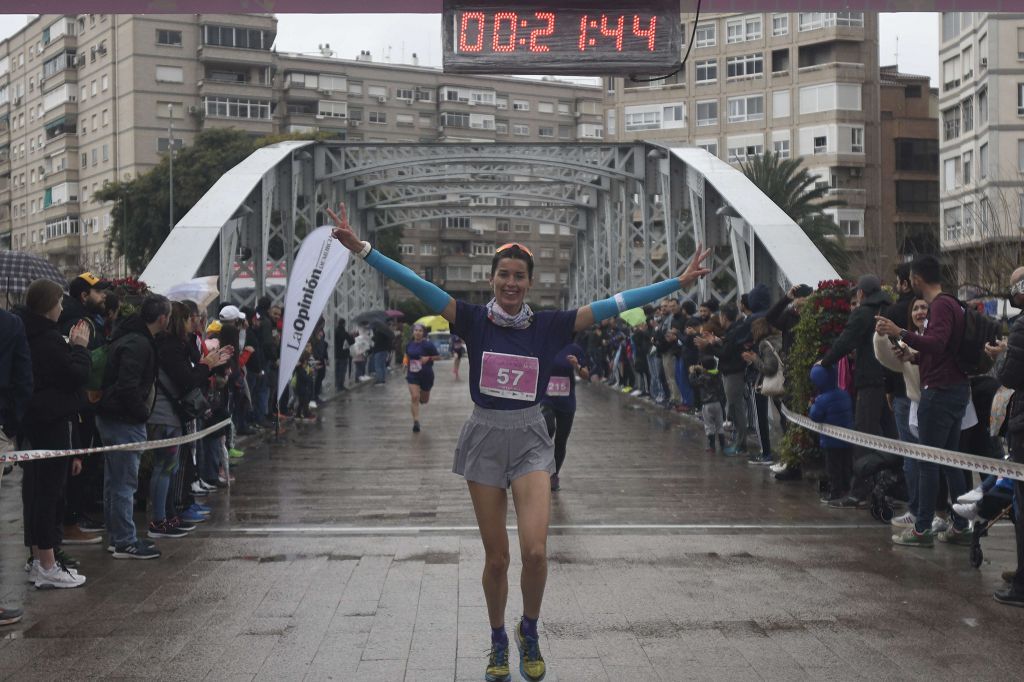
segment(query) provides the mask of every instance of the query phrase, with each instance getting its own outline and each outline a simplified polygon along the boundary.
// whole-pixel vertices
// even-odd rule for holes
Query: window
[[[204,25],[203,30],[203,40],[205,45],[245,49],[270,50],[276,37],[274,32],[256,29],[215,25]]]
[[[790,116],[790,90],[781,90],[772,92],[772,110],[773,118],[784,118]]]
[[[395,98],[399,100],[408,101],[412,101],[414,98],[414,90],[411,88],[397,87],[395,91]]]
[[[529,126],[525,124],[513,124],[513,134],[519,136],[528,136],[530,133]]]
[[[813,139],[813,153],[817,154],[828,153],[828,140],[827,136],[815,136]]]
[[[356,96],[361,96],[363,93],[363,83],[360,81],[348,81],[348,91],[349,95]]]
[[[974,127],[973,120],[973,114],[974,106],[973,97],[967,97],[961,102],[962,120],[962,126],[964,133],[971,131]]]
[[[764,62],[762,53],[752,54],[727,58],[727,77],[731,79],[735,78],[754,77],[763,74]]]
[[[617,135],[617,111],[614,109],[608,109],[606,113],[606,125],[609,135]]]
[[[183,68],[175,66],[166,66],[156,65],[156,81],[170,83],[184,83],[184,77]]]
[[[958,34],[960,29],[959,12],[944,12],[942,15],[942,40],[946,41],[954,39]]]
[[[500,110],[508,110],[508,97],[496,97],[496,108]]]
[[[557,106],[558,114],[562,116],[571,116],[571,104],[567,102],[559,102]]]
[[[495,121],[495,127],[496,133],[502,135],[507,135],[509,131],[508,125],[508,121]]]
[[[171,146],[169,138],[163,137],[158,138],[157,151],[160,152],[167,152]],[[184,148],[184,139],[175,138],[173,141],[173,146],[176,150]]]
[[[346,118],[348,106],[346,102],[326,100],[318,100],[317,116],[323,117],[342,118]]]
[[[850,127],[850,151],[853,153],[864,153],[864,128],[860,127]]]
[[[774,14],[772,19],[773,25],[772,36],[783,36],[788,34],[789,30],[789,14]]]
[[[1017,116],[1024,116],[1024,83],[1017,83]]]
[[[960,56],[958,55],[943,61],[943,90],[949,90],[960,86],[961,82],[960,77]]]
[[[898,180],[896,184],[896,207],[898,211],[932,214],[936,213],[939,201],[939,194],[938,183],[932,181]]]
[[[515,111],[530,111],[530,102],[523,100],[512,100],[512,109]]]
[[[717,80],[717,59],[710,59],[696,62],[695,67],[696,83],[709,83]]]
[[[707,101],[698,101],[696,105],[697,109],[697,127],[717,125],[718,121],[718,100],[709,100]]]
[[[413,127],[415,124],[415,119],[414,115],[410,114],[397,114],[395,118],[396,126],[403,127]]]
[[[863,12],[837,12],[831,13],[812,12],[810,13],[799,13],[799,32],[837,26],[852,27],[864,27],[864,21]]]
[[[367,119],[369,123],[382,125],[387,123],[387,112],[369,111]]]
[[[988,107],[987,88],[978,91],[978,107],[979,125],[985,125],[988,121]]]
[[[157,29],[156,32],[156,44],[163,46],[171,46],[182,47],[182,32],[177,30]]]
[[[106,91],[109,86],[109,76],[104,74],[101,78],[101,90]]]
[[[411,244],[401,243],[399,246],[399,253],[402,255],[415,255],[415,245]]]
[[[800,114],[807,114],[838,110],[844,110],[861,111],[861,88],[860,84],[840,83],[827,84],[801,87],[799,91],[799,98]]]
[[[661,128],[661,111],[657,109],[653,109],[645,106],[639,107],[626,107],[625,114],[625,131],[635,131]]]
[[[212,117],[269,120],[271,119],[271,105],[269,101],[229,97],[204,97],[203,102],[205,116]]]
[[[105,162],[109,161],[109,145],[105,143],[102,147],[102,160]]]
[[[958,242],[962,237],[962,209],[959,207],[953,207],[944,210],[943,215],[944,237],[946,241]]]
[[[979,149],[979,177],[983,179],[988,177],[988,143],[981,145]]]
[[[958,104],[942,112],[943,128],[943,140],[948,141],[956,138],[960,136],[961,110]]]
[[[727,29],[727,43],[734,43],[743,42],[760,39],[762,36],[762,19],[761,15],[749,15],[747,16],[728,20],[726,25]]]
[[[790,142],[789,138],[784,140],[779,140],[773,141],[773,151],[782,159],[786,159],[790,158]]]
[[[697,48],[712,47],[716,46],[716,23],[707,23],[705,24],[698,24],[696,28],[695,39],[695,45]]]
[[[514,226],[514,231],[517,233],[531,233],[531,225],[528,223],[515,223]]]
[[[763,120],[764,116],[764,95],[753,95],[751,96],[745,96],[729,98],[728,103],[728,122],[737,122]]]
[[[550,138],[555,136],[555,131],[554,127],[550,126],[538,126],[538,136]]]
[[[843,234],[848,237],[858,237],[862,236],[862,222],[858,219],[849,218],[839,219],[839,227]]]
[[[1017,144],[1018,164],[1018,172],[1024,172],[1024,139],[1019,139]]]
[[[686,109],[685,104],[676,103],[662,107],[662,127],[666,129],[679,128],[685,127]]]
[[[718,143],[711,141],[702,142],[698,141],[697,146],[702,149],[715,156],[719,155],[718,154]]]
[[[553,102],[546,102],[542,101],[538,103],[538,107],[537,109],[539,113],[548,114],[553,114],[555,110],[555,106]]]
[[[974,62],[973,57],[973,51],[971,46],[967,46],[962,52],[961,56],[962,72],[962,77],[964,82],[973,77],[973,66]]]
[[[944,160],[943,169],[943,177],[944,187],[946,191],[951,191],[959,187],[959,172],[958,174],[959,157]]]
[[[730,147],[728,150],[728,161],[731,163],[737,163],[759,155],[763,153],[763,145],[758,144],[756,145],[746,145],[738,147]]]
[[[510,222],[507,220],[496,220],[496,232],[504,232],[506,233],[510,231]]]

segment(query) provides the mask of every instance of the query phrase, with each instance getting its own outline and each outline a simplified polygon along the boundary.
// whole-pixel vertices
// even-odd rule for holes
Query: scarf
[[[486,305],[488,319],[493,323],[500,327],[519,329],[525,329],[529,327],[532,322],[533,317],[533,313],[529,306],[524,302],[520,311],[515,315],[509,315],[497,304],[496,299],[492,298]]]

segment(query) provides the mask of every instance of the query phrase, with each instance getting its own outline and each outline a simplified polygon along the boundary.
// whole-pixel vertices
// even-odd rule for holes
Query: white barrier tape
[[[946,466],[976,471],[980,473],[1024,481],[1024,464],[1000,459],[993,459],[914,443],[910,443],[816,422],[806,416],[794,413],[783,405],[782,413],[788,420],[800,427],[849,443],[880,451]]]
[[[184,444],[198,440],[223,428],[231,423],[231,418],[223,420],[200,431],[172,438],[89,448],[62,450],[30,450],[14,451],[0,454],[0,463],[30,461],[53,458],[75,456],[107,452],[124,451],[139,451]]]

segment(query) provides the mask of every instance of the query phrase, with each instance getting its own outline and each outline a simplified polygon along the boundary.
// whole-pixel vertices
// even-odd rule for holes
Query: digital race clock
[[[483,0],[445,0],[443,13],[444,71],[458,73],[526,74],[654,74],[667,72],[679,66],[682,46],[679,1],[675,0],[564,0],[517,2],[487,2]]]

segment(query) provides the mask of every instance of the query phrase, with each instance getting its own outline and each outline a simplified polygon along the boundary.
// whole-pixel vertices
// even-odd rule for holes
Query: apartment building
[[[802,155],[809,170],[831,189],[829,194],[847,203],[831,213],[847,237],[848,245],[872,267],[882,267],[895,256],[883,252],[879,199],[879,82],[877,14],[858,12],[812,12],[800,13],[703,14],[696,26],[683,25],[685,39],[694,38],[684,70],[649,82],[624,78],[604,79],[609,103],[605,128],[609,140],[646,139],[664,144],[697,145],[733,164],[769,150],[786,157]]]
[[[926,76],[900,73],[896,66],[882,66],[880,83],[880,128],[881,132],[880,161],[882,190],[879,196],[881,224],[887,228],[881,231],[881,251],[887,254],[895,254],[897,261],[907,261],[920,254],[937,253],[939,248],[939,162],[938,90],[930,87],[930,79]],[[888,275],[892,268],[879,271],[883,275]]]
[[[0,45],[0,243],[45,254],[70,272],[88,268],[112,273],[116,266],[104,259],[111,207],[91,198],[106,181],[135,176],[154,166],[171,146],[186,145],[205,128],[232,127],[257,135],[320,131],[352,142],[555,142],[600,141],[605,136],[602,89],[553,80],[447,75],[435,68],[374,62],[368,52],[360,50],[354,59],[338,59],[326,47],[320,57],[273,52],[277,20],[271,15],[98,15],[42,15]],[[495,246],[511,240],[529,241],[538,257],[537,305],[557,305],[563,296],[574,237],[567,228],[530,221],[451,218],[404,225],[401,249],[404,262],[460,296],[476,301],[487,295],[486,277]],[[499,198],[476,199],[497,204]]]
[[[939,98],[941,125],[939,150],[941,167],[941,246],[960,283],[983,289],[1003,291],[1011,269],[1024,261],[1024,182],[1020,173],[1024,172],[1024,13],[1000,13],[946,12],[940,15],[940,36],[941,88]]]

